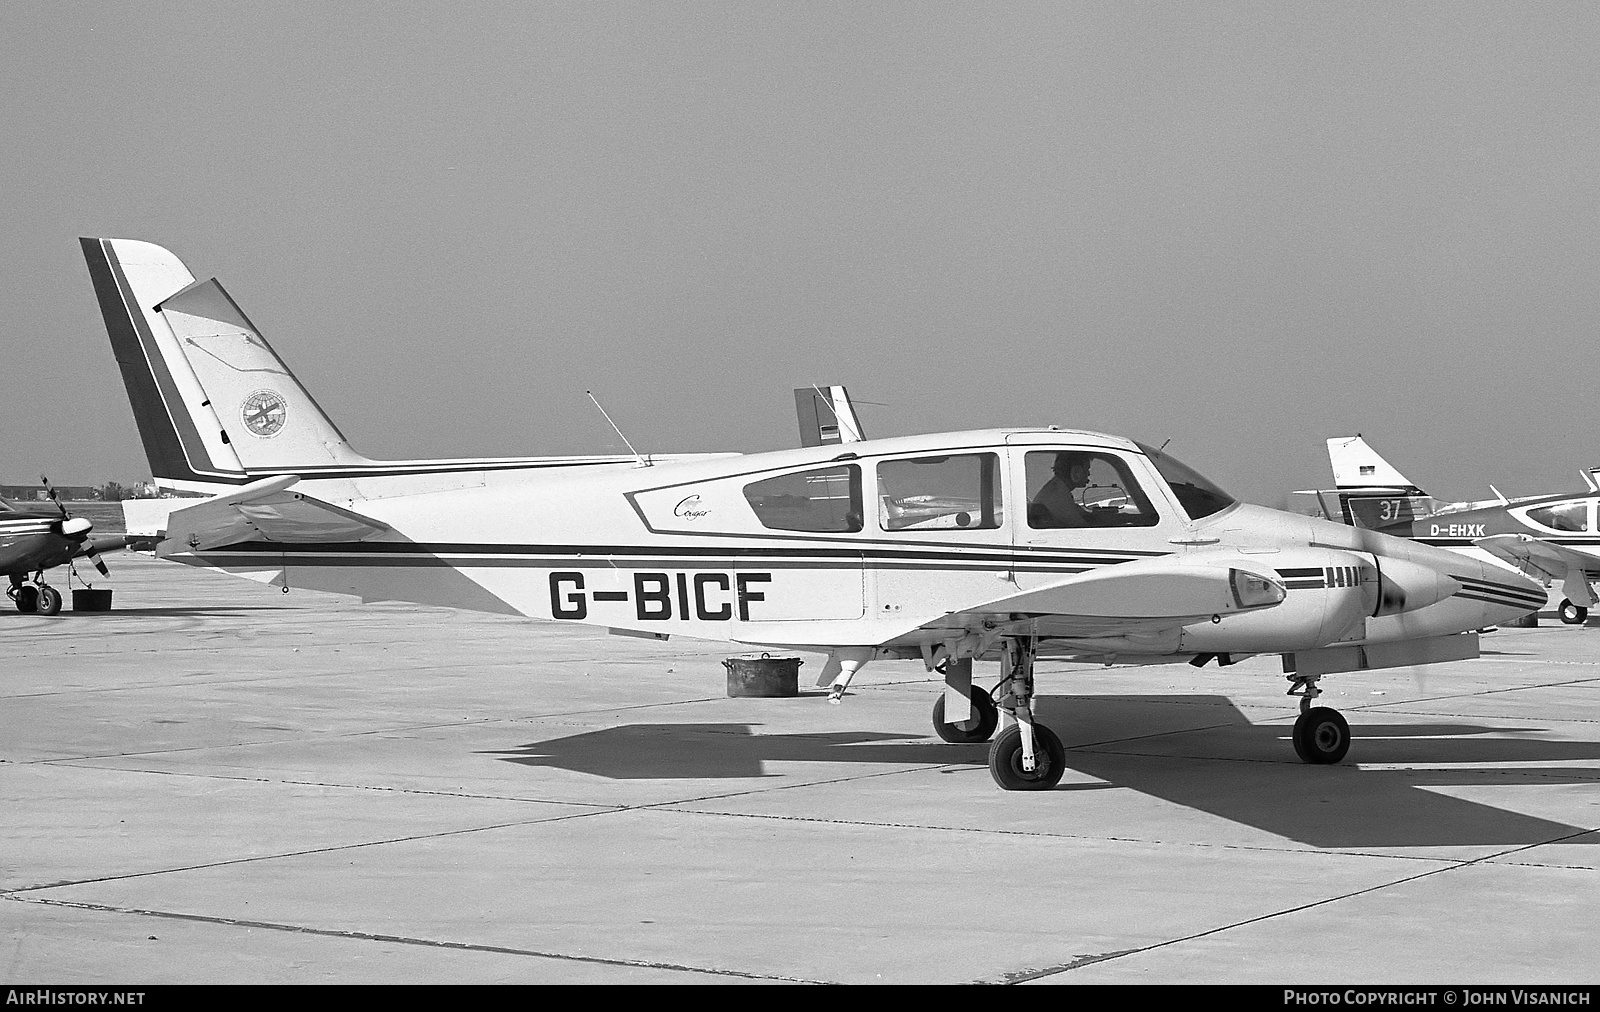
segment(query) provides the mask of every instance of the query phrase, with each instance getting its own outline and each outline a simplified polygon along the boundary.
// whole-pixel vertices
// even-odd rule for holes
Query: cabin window
[[[1025,458],[1028,495],[1028,526],[1033,529],[1155,526],[1160,519],[1147,497],[1134,479],[1126,462],[1112,455],[1086,450],[1030,451]]]
[[[1528,510],[1527,517],[1534,522],[1554,531],[1580,533],[1589,531],[1589,502],[1586,500],[1553,505]]]
[[[998,528],[1002,522],[998,454],[986,453],[932,456],[879,462],[877,469],[880,526],[886,531],[956,529],[977,530]]]
[[[862,531],[863,519],[860,466],[851,464],[787,474],[754,482],[744,486],[743,493],[762,525],[767,529],[824,533],[849,533]]]
[[[1168,484],[1174,496],[1192,520],[1198,520],[1222,511],[1236,503],[1234,498],[1199,473],[1158,449],[1153,449],[1142,444],[1137,444]]]

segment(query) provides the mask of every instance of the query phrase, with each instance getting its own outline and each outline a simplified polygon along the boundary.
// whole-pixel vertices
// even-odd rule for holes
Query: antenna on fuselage
[[[594,396],[591,391],[585,390],[586,394],[608,423],[636,458],[640,467],[647,467],[652,465],[638,452]]]

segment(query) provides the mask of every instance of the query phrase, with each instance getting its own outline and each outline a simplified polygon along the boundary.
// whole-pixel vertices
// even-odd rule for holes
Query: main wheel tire
[[[34,613],[38,611],[39,596],[37,588],[30,586],[23,586],[18,589],[15,598],[15,603],[19,612],[28,613]]]
[[[992,776],[998,785],[1004,790],[1033,791],[1052,790],[1059,782],[1065,770],[1064,749],[1058,737],[1044,725],[1034,723],[1035,756],[1036,762],[1034,772],[1025,772],[1022,765],[1023,755],[1020,725],[1013,725],[1000,732],[991,746],[989,761]]]
[[[41,586],[38,590],[38,600],[37,609],[39,614],[50,616],[58,614],[62,607],[62,597],[60,592],[49,586]]]
[[[1351,742],[1348,724],[1338,711],[1325,707],[1314,707],[1301,714],[1294,725],[1293,742],[1296,753],[1303,762],[1314,764],[1334,764],[1340,762],[1347,753]]]
[[[1559,617],[1563,623],[1571,625],[1581,625],[1587,620],[1587,608],[1576,605],[1568,599],[1563,599],[1559,607]]]
[[[951,723],[945,721],[945,694],[941,692],[934,705],[932,713],[932,721],[936,734],[948,743],[967,744],[987,742],[995,732],[999,718],[998,710],[988,692],[975,686],[971,696],[973,715],[969,720]]]

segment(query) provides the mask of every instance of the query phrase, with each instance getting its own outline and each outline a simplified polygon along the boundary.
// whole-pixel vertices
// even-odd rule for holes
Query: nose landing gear
[[[40,614],[50,616],[58,614],[62,607],[62,596],[58,591],[43,582],[41,573],[35,575],[33,585],[24,584],[20,577],[13,577],[11,585],[7,590],[7,596],[13,600],[19,612]]]
[[[1292,740],[1295,752],[1303,762],[1314,764],[1337,764],[1347,755],[1351,740],[1348,723],[1340,713],[1332,708],[1312,705],[1314,699],[1322,693],[1316,685],[1319,676],[1290,674],[1291,686],[1287,694],[1301,696],[1300,708],[1301,712],[1294,725]]]

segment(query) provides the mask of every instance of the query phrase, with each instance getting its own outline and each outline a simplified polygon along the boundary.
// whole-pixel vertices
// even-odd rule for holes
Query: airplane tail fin
[[[1394,491],[1410,495],[1427,495],[1368,445],[1361,435],[1352,437],[1334,437],[1326,440],[1330,462],[1334,473],[1335,485],[1341,489]]]
[[[347,440],[215,279],[199,283],[177,257],[160,246],[135,240],[81,238],[81,246],[153,473],[159,485],[197,491],[215,491],[218,485],[239,485],[265,473],[297,473],[370,462],[350,448]]]
[[[1336,487],[1330,490],[1315,490],[1324,514],[1328,519],[1354,526],[1409,537],[1413,521],[1434,514],[1444,504],[1432,497],[1408,479],[1367,444],[1362,436],[1334,437],[1326,441]]]
[[[864,431],[845,387],[839,384],[825,387],[814,385],[806,388],[795,388],[794,393],[802,447],[856,442],[865,439]]]

